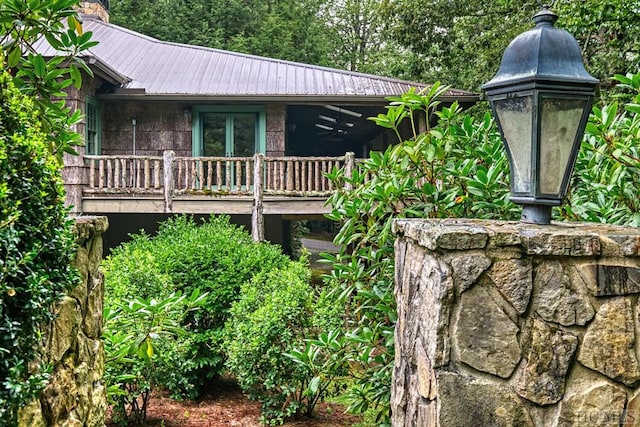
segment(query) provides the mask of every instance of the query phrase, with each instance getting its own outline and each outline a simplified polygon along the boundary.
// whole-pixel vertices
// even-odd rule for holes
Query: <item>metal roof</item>
[[[250,55],[210,48],[166,42],[105,22],[91,15],[82,15],[84,31],[93,31],[93,39],[99,41],[98,45],[90,49],[87,55],[91,63],[99,65],[99,71],[120,87],[110,96],[176,98],[245,99],[249,100],[268,99],[283,99],[349,101],[378,99],[401,94],[413,87],[420,89],[428,85],[413,82]],[[448,94],[451,98],[474,102],[479,98],[474,93],[451,89]],[[56,52],[42,39],[35,48],[45,55],[52,55]]]

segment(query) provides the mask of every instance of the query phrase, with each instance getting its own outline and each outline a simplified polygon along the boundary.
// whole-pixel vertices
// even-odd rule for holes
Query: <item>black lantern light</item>
[[[508,154],[511,174],[511,201],[523,205],[522,221],[543,224],[550,223],[552,207],[561,204],[566,194],[575,161],[585,129],[598,81],[585,70],[580,49],[575,39],[566,31],[553,26],[558,17],[546,7],[533,18],[536,27],[516,37],[506,49],[497,75],[482,87],[488,97]]]

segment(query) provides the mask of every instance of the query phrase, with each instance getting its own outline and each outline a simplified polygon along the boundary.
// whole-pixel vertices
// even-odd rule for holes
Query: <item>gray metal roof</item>
[[[136,96],[184,99],[192,98],[233,99],[286,99],[350,101],[378,99],[403,93],[412,87],[423,88],[423,84],[370,75],[196,46],[164,42],[118,26],[104,22],[90,15],[83,15],[84,31],[93,31],[93,39],[100,43],[90,50],[87,57],[104,77],[122,86],[112,96]],[[474,102],[478,98],[474,93],[452,89],[448,95],[452,98]],[[45,55],[53,55],[55,51],[42,40],[35,48]]]

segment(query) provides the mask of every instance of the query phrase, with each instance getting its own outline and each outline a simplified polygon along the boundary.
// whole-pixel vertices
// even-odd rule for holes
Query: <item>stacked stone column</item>
[[[103,426],[107,407],[106,387],[103,381],[105,363],[104,346],[102,339],[104,284],[103,276],[99,268],[102,259],[103,247],[102,235],[108,228],[107,217],[78,217],[75,226],[77,250],[73,264],[79,271],[80,281],[77,287],[69,292],[54,308],[56,317],[46,330],[43,352],[45,361],[53,367],[48,384],[38,398],[19,412],[19,427],[46,427],[50,426],[73,427],[90,427]]]
[[[546,226],[509,222],[452,220],[398,220],[394,225],[396,236],[396,295],[398,306],[398,322],[396,330],[396,354],[391,401],[393,426],[447,427],[488,426],[640,426],[640,302],[640,229],[596,224],[555,224]]]

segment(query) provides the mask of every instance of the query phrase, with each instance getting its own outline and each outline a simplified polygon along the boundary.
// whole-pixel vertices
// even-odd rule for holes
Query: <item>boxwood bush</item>
[[[165,378],[165,384],[173,393],[193,397],[199,395],[206,387],[209,380],[222,372],[224,361],[222,346],[224,324],[228,318],[231,305],[239,297],[241,285],[258,273],[279,268],[290,262],[279,246],[253,242],[250,235],[241,227],[231,224],[228,216],[213,216],[201,221],[185,216],[176,216],[162,223],[156,236],[152,237],[143,233],[133,236],[131,241],[118,247],[104,262],[105,280],[107,288],[106,307],[115,307],[124,299],[153,297],[161,299],[178,290],[188,296],[195,290],[208,294],[200,310],[188,314],[182,322],[190,333],[172,346],[168,353],[163,354],[162,361],[174,375]]]
[[[50,135],[42,130],[40,115],[30,99],[19,93],[6,72],[0,72],[0,425],[12,425],[16,424],[16,412],[44,386],[47,376],[37,348],[41,347],[42,327],[53,317],[49,307],[64,295],[65,291],[77,283],[77,275],[71,267],[72,254],[75,247],[72,226],[64,206],[64,191],[60,175],[60,165],[49,149]]]
[[[297,363],[285,354],[301,346],[306,333],[312,325],[312,312],[314,289],[309,285],[310,269],[301,262],[291,262],[288,266],[259,274],[241,288],[240,299],[233,304],[231,311],[231,317],[227,325],[227,338],[225,342],[228,357],[227,365],[246,394],[262,403],[263,421],[270,424],[281,424],[285,418],[305,412],[305,406],[308,402],[303,393],[312,377],[310,370],[305,366]]]

